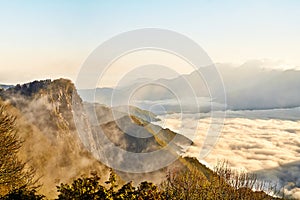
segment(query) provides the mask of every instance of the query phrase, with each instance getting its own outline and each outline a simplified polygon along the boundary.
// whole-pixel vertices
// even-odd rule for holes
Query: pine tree
[[[25,188],[33,185],[33,179],[34,171],[31,169],[25,169],[25,164],[17,156],[18,152],[21,147],[23,141],[18,137],[16,128],[15,117],[6,112],[6,107],[0,104],[0,196],[8,193],[13,190],[20,188]]]

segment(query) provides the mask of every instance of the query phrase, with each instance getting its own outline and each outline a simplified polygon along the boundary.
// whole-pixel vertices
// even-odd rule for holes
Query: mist
[[[224,124],[223,129],[217,143],[212,149],[209,155],[199,162],[206,163],[211,169],[220,161],[228,161],[229,165],[235,169],[240,170],[245,170],[248,172],[255,172],[262,179],[278,183],[281,187],[285,187],[285,192],[292,195],[296,198],[300,198],[299,194],[300,186],[299,178],[300,170],[299,160],[300,156],[300,115],[299,108],[294,109],[255,111],[233,111],[229,112]],[[167,114],[159,117],[163,120],[159,122],[164,128],[169,128],[174,131],[193,139],[194,145],[187,150],[186,155],[198,157],[203,146],[203,141],[207,136],[207,132],[213,120],[207,114],[200,117],[190,114],[181,118],[181,114]],[[287,169],[282,166],[294,163],[292,168]],[[194,129],[195,120],[199,122],[197,129]],[[276,119],[274,118],[279,112],[283,114]]]
[[[181,75],[173,79],[162,78],[155,80],[152,75],[148,77],[146,73],[140,75],[137,81],[132,80],[132,73],[127,79],[126,75],[122,80],[127,84],[120,85],[116,88],[101,88],[86,90],[79,90],[79,93],[83,100],[90,102],[96,102],[114,106],[130,104],[144,109],[149,110],[156,106],[152,111],[157,114],[177,112],[191,113],[206,112],[213,110],[259,110],[289,108],[300,107],[300,72],[297,68],[284,70],[269,67],[273,64],[267,61],[253,60],[247,62],[240,66],[236,66],[229,64],[215,64],[220,76],[218,77],[212,66],[198,68],[198,70],[186,75]],[[225,91],[226,101],[224,98],[224,89]]]

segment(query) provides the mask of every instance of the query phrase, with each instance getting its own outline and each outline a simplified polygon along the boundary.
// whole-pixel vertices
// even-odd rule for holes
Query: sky
[[[19,0],[8,1],[0,0],[0,83],[9,84],[21,83],[38,79],[66,77],[75,80],[82,64],[91,52],[103,42],[118,34],[128,31],[143,28],[159,28],[172,30],[187,36],[197,42],[208,54],[215,63],[230,63],[241,64],[249,60],[266,59],[292,66],[300,66],[300,1],[294,0],[262,0],[242,1],[190,0],[186,1],[170,0],[161,1],[157,0],[147,1],[130,0],[124,1],[89,1],[29,0],[25,1]]]

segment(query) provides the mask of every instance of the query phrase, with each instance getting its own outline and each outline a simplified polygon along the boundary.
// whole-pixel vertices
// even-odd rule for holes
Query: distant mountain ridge
[[[15,86],[13,85],[0,84],[0,90],[3,89],[4,89],[4,90]]]
[[[81,90],[78,92],[85,101],[97,102],[109,105],[113,102],[113,105],[121,105],[128,100],[135,90],[134,98],[141,101],[134,105],[143,109],[147,109],[159,103],[165,108],[166,112],[182,112],[180,108],[183,108],[183,112],[198,112],[196,104],[197,102],[200,107],[200,112],[206,112],[210,111],[210,103],[214,104],[215,108],[220,110],[224,109],[224,103],[222,95],[225,88],[226,100],[226,107],[230,110],[259,110],[300,107],[300,95],[299,91],[300,85],[300,71],[296,70],[283,70],[262,68],[261,63],[253,62],[248,62],[239,67],[234,67],[223,64],[218,64],[217,68],[224,83],[224,88],[218,86],[218,81],[219,77],[215,75],[213,66],[203,67],[189,74],[180,76],[172,79],[161,79],[143,82],[146,86],[139,90],[135,91],[141,83],[133,83],[124,87],[99,89]],[[210,80],[210,88],[207,88],[205,80]],[[176,98],[183,101],[174,105]],[[174,94],[178,95],[175,98]],[[157,86],[161,85],[165,87]]]

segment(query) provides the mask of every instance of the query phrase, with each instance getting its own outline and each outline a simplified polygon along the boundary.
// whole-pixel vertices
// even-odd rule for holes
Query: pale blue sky
[[[66,1],[10,0],[0,1],[0,83],[12,83],[28,81],[35,79],[65,77],[74,79],[82,63],[92,50],[104,41],[117,34],[127,31],[140,28],[151,27],[170,29],[186,35],[201,45],[215,62],[241,63],[253,59],[267,59],[284,62],[290,65],[300,66],[300,1],[294,0],[276,0],[228,1],[204,0],[187,1],[165,0],[140,1],[136,0],[126,1]]]

